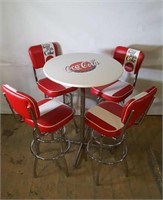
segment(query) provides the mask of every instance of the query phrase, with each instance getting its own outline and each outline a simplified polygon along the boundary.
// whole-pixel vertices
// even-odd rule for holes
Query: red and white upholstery
[[[55,97],[69,93],[74,91],[78,88],[71,87],[68,87],[57,83],[50,80],[51,79],[45,78],[39,79],[37,76],[36,70],[42,68],[47,61],[54,57],[59,55],[59,51],[58,44],[53,42],[54,43],[38,44],[40,45],[31,46],[29,49],[29,53],[33,66],[35,78],[39,89],[47,96],[50,97]]]
[[[87,149],[88,155],[93,159],[100,163],[109,164],[114,164],[122,161],[126,157],[127,153],[127,147],[124,143],[126,134],[126,130],[133,126],[135,124],[139,124],[144,118],[154,99],[154,97],[157,91],[157,87],[152,87],[148,89],[133,97],[123,106],[115,102],[110,101],[106,101],[102,102],[91,108],[85,113],[85,121],[88,126],[96,133],[95,137],[93,133],[89,142],[88,141]],[[118,158],[113,158],[113,151],[112,151],[115,146],[120,146],[118,145],[123,144],[123,149]],[[112,153],[108,159],[102,157],[102,149],[106,149],[106,145]],[[100,145],[100,150],[99,154],[93,154],[91,149],[96,146]],[[111,140],[108,144],[102,140],[107,138]],[[103,139],[96,139],[101,137]],[[97,184],[100,182],[97,180]],[[109,153],[106,155],[109,156]]]
[[[2,88],[9,103],[12,108],[15,112],[19,114],[23,117],[24,121],[34,128],[36,128],[36,124],[35,124],[31,115],[29,111],[29,107],[30,108],[34,117],[37,122],[37,125],[41,134],[43,134],[49,132],[54,132],[62,127],[66,124],[72,119],[73,119],[73,110],[68,106],[60,102],[58,102],[53,99],[47,98],[37,102],[33,98],[26,94],[22,92],[16,90],[8,85],[3,85]]]
[[[139,94],[134,97],[133,97],[123,106],[118,104],[118,103],[106,101],[99,104],[91,108],[86,112],[85,117],[85,121],[87,125],[99,132],[99,133],[109,137],[116,137],[123,133],[123,129],[126,124],[127,123],[127,125],[126,129],[127,129],[133,125],[139,118],[143,116],[148,109],[150,105],[157,90],[156,87],[152,87]],[[134,111],[129,121],[127,122],[127,121],[131,113],[131,111]]]
[[[56,132],[58,135],[58,130],[62,129],[69,121],[73,119],[74,113],[71,107],[60,102],[55,101],[55,100],[50,98],[46,98],[40,101],[36,102],[36,100],[30,96],[22,92],[18,91],[10,86],[6,84],[2,85],[2,89],[8,103],[9,103],[11,110],[12,108],[13,113],[19,114],[22,118],[24,122],[33,127],[35,135],[33,140],[31,144],[31,150],[35,157],[44,160],[57,159],[61,156],[64,156],[64,153],[66,153],[70,147],[70,142],[68,143],[68,147],[65,151],[61,150],[61,155],[54,158],[45,158],[39,155],[39,151],[37,151],[37,147],[32,147],[34,146],[38,146],[38,143],[42,142],[41,137],[47,135],[47,133],[53,134]],[[47,139],[46,142],[48,142]],[[63,138],[62,141],[63,143]]]
[[[114,53],[114,59],[121,63],[124,70],[123,74],[124,76],[124,73],[131,73],[135,76],[134,77],[133,83],[129,83],[122,80],[118,80],[112,83],[99,87],[97,87],[91,88],[91,93],[98,96],[100,98],[105,99],[109,101],[119,102],[123,101],[132,93],[136,83],[139,70],[144,58],[144,55],[142,51],[137,50],[120,46],[119,46],[115,48]]]

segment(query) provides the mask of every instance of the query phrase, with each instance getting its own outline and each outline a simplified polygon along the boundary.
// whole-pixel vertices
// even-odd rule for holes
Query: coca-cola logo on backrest
[[[97,65],[101,64],[96,60],[94,59],[90,61],[82,61],[76,62],[70,65],[71,66],[66,66],[65,69],[67,72],[72,72],[81,73],[90,71],[95,69]]]
[[[138,50],[133,49],[129,48],[126,53],[126,55],[123,66],[124,66],[124,69],[128,72],[133,72],[135,69],[137,62],[137,61],[139,57],[140,51]]]
[[[46,62],[52,58],[56,55],[55,50],[53,44],[54,43],[48,43],[40,45],[42,46],[43,54],[45,62]]]

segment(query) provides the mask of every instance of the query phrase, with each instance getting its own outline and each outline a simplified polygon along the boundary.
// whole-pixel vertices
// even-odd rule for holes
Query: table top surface
[[[46,76],[53,81],[64,85],[67,86],[83,88],[95,87],[104,85],[112,82],[118,79],[122,74],[123,69],[120,63],[114,59],[106,55],[93,53],[69,53],[71,54],[66,54],[55,57],[46,62],[43,68],[43,70]]]

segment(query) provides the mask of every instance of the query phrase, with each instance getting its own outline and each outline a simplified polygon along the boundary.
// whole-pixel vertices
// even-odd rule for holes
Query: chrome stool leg
[[[34,160],[33,173],[34,178],[37,178],[38,177],[37,173],[37,169],[36,171],[37,167],[38,160],[35,156]]]
[[[96,185],[99,185],[99,181],[100,175],[101,165],[100,161],[102,161],[102,156],[103,146],[102,148],[103,144],[103,136],[100,137],[100,142],[99,155],[99,159],[97,173],[96,181]]]
[[[125,169],[125,173],[127,177],[128,175],[128,167],[127,162],[125,158],[127,154],[127,146],[125,143],[125,134],[122,135],[118,138],[109,138],[111,141],[107,142],[108,137],[104,137],[106,136],[96,134],[96,136],[92,131],[92,135],[90,140],[88,141],[87,146],[87,153],[89,157],[97,162],[98,162],[96,178],[96,185],[99,185],[100,173],[101,168],[102,164],[112,165],[115,164],[122,162],[124,159]],[[115,149],[119,147],[123,149]],[[105,152],[105,156],[103,155]],[[118,152],[118,157],[117,155]]]
[[[66,175],[67,177],[68,175],[68,168],[67,163],[65,158],[65,154],[67,153],[70,148],[71,145],[70,140],[66,139],[65,136],[65,128],[62,128],[54,134],[50,134],[50,138],[49,140],[48,133],[44,136],[35,135],[37,134],[34,130],[34,138],[31,143],[31,151],[34,156],[35,156],[34,167],[34,177],[38,178],[37,177],[37,167],[38,159],[46,161],[50,161],[50,160],[54,161],[54,160],[56,161],[61,158],[63,158],[65,167]],[[60,143],[61,147],[60,148],[60,152],[57,151],[57,155],[55,152],[54,151],[53,154],[50,153],[52,152],[49,152],[48,156],[45,154],[47,156],[44,156],[44,153],[48,153],[46,152],[41,152],[40,149],[40,144],[51,143],[56,143]],[[40,137],[48,137],[48,139],[43,139]],[[62,145],[65,143],[66,143],[66,146]],[[54,155],[53,155],[54,153],[56,154]]]
[[[129,174],[128,169],[128,164],[126,158],[124,159],[125,171],[126,177],[128,177],[128,172]]]
[[[73,107],[73,95],[74,94],[71,93],[63,95],[63,103],[70,106],[72,109]],[[79,129],[76,122],[75,118],[73,118],[73,120],[76,132],[77,134],[79,131]]]
[[[36,129],[33,130],[33,135],[35,146],[36,151],[39,156],[40,152],[40,146],[39,148],[40,143],[38,139],[38,137],[36,133]],[[38,177],[37,172],[36,168],[37,170],[37,165],[38,161],[37,157],[35,157],[33,169],[33,174],[35,179],[36,178]]]
[[[125,174],[127,178],[129,173],[128,166],[127,160],[125,155],[124,161],[125,173]],[[123,153],[124,155],[127,154],[127,149],[126,142],[124,139],[123,146]]]
[[[63,142],[67,143],[65,142],[67,142],[65,137],[65,133],[64,130],[61,130],[61,144],[60,142],[61,146],[61,153],[65,154],[64,153]],[[64,155],[63,158],[65,167],[65,171],[67,178],[69,176],[68,167],[65,157]]]

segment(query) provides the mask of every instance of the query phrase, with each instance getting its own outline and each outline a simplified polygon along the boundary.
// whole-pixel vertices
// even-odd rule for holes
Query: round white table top
[[[104,85],[112,82],[118,79],[122,74],[122,67],[120,63],[114,59],[102,54],[90,53],[69,53],[71,54],[66,54],[55,57],[46,62],[43,68],[43,70],[46,76],[53,81],[64,85],[67,86],[83,88],[95,87]]]

